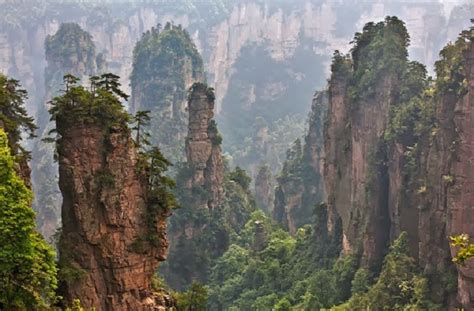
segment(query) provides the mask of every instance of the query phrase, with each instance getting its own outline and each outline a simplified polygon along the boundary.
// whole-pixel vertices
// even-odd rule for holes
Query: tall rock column
[[[211,209],[219,205],[222,199],[224,173],[224,169],[220,144],[221,137],[218,133],[215,121],[213,120],[214,112],[214,96],[213,89],[202,83],[194,83],[190,90],[188,106],[189,115],[188,132],[188,136],[186,140],[186,150],[187,162],[192,172],[189,182],[189,187],[201,187],[208,193],[204,203]]]
[[[474,36],[471,37],[471,41],[468,48],[464,52],[463,68],[467,83],[467,92],[457,103],[454,109],[454,122],[456,131],[458,135],[457,140],[456,156],[453,160],[451,168],[451,175],[454,179],[455,184],[450,189],[447,195],[447,203],[450,209],[450,217],[448,222],[450,235],[465,233],[474,238],[474,136]],[[465,266],[458,266],[458,298],[465,310],[474,309],[474,262],[469,261]],[[444,176],[444,182],[449,184],[449,176]],[[474,35],[474,28],[470,34]]]
[[[187,91],[194,82],[205,81],[203,61],[188,32],[180,26],[175,26],[167,23],[163,30],[160,25],[144,33],[141,39],[137,43],[134,49],[133,71],[131,77],[132,96],[130,104],[130,109],[132,113],[142,110],[149,110],[152,117],[149,128],[153,134],[150,138],[152,144],[159,145],[164,155],[175,162],[181,162],[185,160],[184,143],[187,132]]]
[[[62,213],[62,231],[59,245],[60,255],[60,266],[63,294],[69,303],[76,298],[80,299],[83,306],[87,308],[94,307],[98,310],[153,310],[158,305],[164,305],[160,298],[152,292],[151,281],[160,261],[165,260],[168,244],[166,234],[166,220],[169,210],[163,206],[152,211],[153,202],[147,173],[143,169],[142,154],[139,154],[127,125],[128,115],[123,111],[119,102],[110,102],[110,94],[100,97],[104,90],[100,90],[98,101],[92,106],[104,105],[97,110],[109,109],[105,117],[95,112],[89,113],[92,109],[85,103],[73,101],[74,112],[61,101],[54,106],[57,131],[60,137],[57,142],[59,169],[59,185],[63,196]]]

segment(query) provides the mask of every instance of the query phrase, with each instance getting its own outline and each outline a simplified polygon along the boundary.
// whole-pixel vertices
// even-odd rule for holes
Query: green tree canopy
[[[12,79],[0,74],[0,127],[4,128],[8,136],[9,147],[14,154],[16,154],[20,151],[24,151],[19,144],[22,132],[26,132],[30,137],[34,137],[34,132],[36,129],[33,118],[29,117],[24,107],[24,103],[27,97],[27,92],[21,88],[19,81]]]
[[[50,305],[54,300],[57,283],[56,276],[55,255],[53,250],[35,230],[35,215],[30,206],[32,198],[32,193],[17,175],[14,169],[14,157],[10,154],[6,133],[0,128],[0,310],[33,310]]]

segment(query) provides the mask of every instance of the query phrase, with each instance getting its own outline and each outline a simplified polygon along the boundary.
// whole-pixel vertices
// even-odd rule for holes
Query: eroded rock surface
[[[147,224],[147,186],[137,168],[137,151],[128,131],[121,128],[112,128],[109,133],[97,124],[63,124],[58,120],[58,132],[62,135],[58,143],[60,187],[64,199],[62,207],[62,231],[60,243],[60,256],[72,274],[63,285],[64,296],[68,302],[78,297],[85,308],[94,307],[98,310],[156,310],[157,300],[151,288],[151,281],[160,261],[165,260],[168,244],[166,236],[166,211],[158,215],[154,230],[158,241],[156,245],[146,242],[146,237],[150,234]]]

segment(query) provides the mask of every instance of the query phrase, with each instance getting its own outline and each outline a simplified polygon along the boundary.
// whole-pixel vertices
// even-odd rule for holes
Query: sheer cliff
[[[439,264],[444,261],[449,268],[451,256],[455,254],[457,249],[453,247],[449,248],[447,237],[463,233],[474,236],[472,224],[474,214],[472,208],[472,188],[474,180],[474,170],[471,163],[474,152],[474,148],[471,143],[471,134],[474,128],[473,120],[474,90],[474,27],[461,33],[456,42],[445,47],[440,54],[441,58],[436,64],[437,77],[435,87],[435,94],[432,99],[435,106],[434,114],[436,122],[431,131],[431,138],[422,142],[420,147],[415,146],[420,155],[419,160],[424,178],[417,181],[417,195],[413,200],[420,203],[419,222],[418,232],[420,243],[419,253],[420,261],[425,268],[434,271],[447,269]],[[469,309],[474,307],[473,277],[474,267],[472,262],[468,262],[465,266],[458,266],[458,276],[457,307]],[[399,222],[407,221],[406,217]]]
[[[252,177],[256,175],[262,153],[274,176],[282,167],[288,145],[304,133],[303,119],[309,109],[308,99],[316,87],[322,87],[328,74],[329,55],[335,49],[346,49],[353,32],[367,21],[395,14],[406,20],[411,37],[410,54],[431,66],[441,45],[467,25],[473,8],[467,5],[452,10],[452,14],[446,19],[442,5],[435,0],[417,3],[385,1],[363,3],[359,1],[320,1],[308,0],[275,2],[271,1],[176,1],[166,4],[132,2],[128,3],[88,2],[75,4],[52,0],[20,3],[16,5],[9,2],[0,2],[0,10],[12,13],[0,16],[0,71],[20,80],[29,92],[28,111],[33,115],[44,105],[47,89],[44,72],[47,65],[43,44],[47,36],[57,32],[62,22],[75,22],[91,35],[97,53],[103,52],[109,69],[126,79],[124,85],[126,92],[133,67],[133,48],[143,33],[158,25],[173,21],[187,29],[208,70],[207,79],[216,89],[216,118],[226,139],[222,148],[231,154],[234,163],[250,170]],[[35,202],[35,206],[54,205],[53,214],[58,214],[57,202]],[[34,166],[41,165],[41,159],[34,158]],[[41,230],[51,232],[53,225]],[[38,191],[38,201],[43,194]]]
[[[329,110],[325,128],[325,151],[324,172],[329,220],[327,226],[331,227],[331,218],[342,221],[342,247],[346,254],[361,254],[361,266],[374,269],[381,264],[389,243],[405,232],[411,256],[417,259],[426,276],[431,280],[430,289],[435,302],[445,305],[467,308],[472,308],[470,276],[471,267],[458,267],[458,290],[453,292],[452,279],[454,265],[451,260],[449,236],[463,232],[472,234],[470,227],[469,188],[472,181],[470,169],[466,165],[472,152],[468,137],[472,124],[469,110],[472,105],[472,64],[473,34],[472,29],[462,33],[456,42],[445,47],[435,65],[436,80],[430,81],[422,64],[407,61],[406,47],[408,43],[407,31],[399,20],[387,18],[385,23],[367,24],[361,33],[356,34],[350,57],[335,52],[332,67],[332,75],[329,85]],[[453,295],[457,291],[457,300]]]
[[[166,235],[166,219],[173,205],[161,177],[163,166],[162,157],[154,153],[148,155],[138,151],[128,126],[129,116],[124,110],[120,102],[125,95],[118,90],[116,77],[109,75],[103,75],[92,81],[91,90],[78,86],[75,79],[66,78],[66,92],[61,97],[54,97],[50,111],[56,124],[59,171],[59,185],[63,198],[61,213],[62,225],[58,247],[59,251],[59,274],[62,295],[69,305],[76,298],[80,300],[83,307],[104,310],[156,310],[157,306],[170,307],[173,302],[152,290],[152,279],[160,262],[165,260],[168,243]]]

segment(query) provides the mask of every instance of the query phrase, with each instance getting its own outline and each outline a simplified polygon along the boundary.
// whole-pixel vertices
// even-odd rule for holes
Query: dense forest
[[[186,1],[162,6],[162,12],[173,12],[163,24],[158,17],[147,27],[140,18],[140,36],[134,37],[133,46],[112,46],[104,50],[103,26],[112,21],[121,36],[127,36],[133,24],[130,10],[141,9],[142,16],[158,11],[154,5],[136,2],[107,9],[111,1],[95,7],[93,2],[66,5],[47,1],[34,1],[35,17],[29,21],[24,7],[0,3],[7,13],[0,18],[0,43],[12,41],[1,33],[22,33],[26,25],[51,18],[59,22],[53,31],[28,36],[28,43],[42,39],[41,89],[22,71],[28,62],[22,51],[0,59],[0,310],[392,310],[474,310],[474,214],[472,210],[474,178],[474,134],[474,26],[465,26],[445,42],[425,24],[426,37],[438,40],[424,49],[435,49],[436,59],[419,55],[419,32],[413,37],[408,23],[394,14],[355,26],[358,19],[347,12],[350,2],[326,7],[309,0],[300,12],[296,1],[249,3],[242,1]],[[303,26],[296,40],[291,36],[296,23],[280,33],[293,40],[281,49],[272,43],[268,32],[265,40],[247,41],[253,25],[245,14],[261,14],[261,4],[268,19],[285,26],[286,13],[307,15],[310,6],[336,10],[348,23],[337,27],[325,39],[312,37]],[[474,8],[469,4],[453,7],[447,25],[455,28]],[[233,61],[222,73],[212,49],[236,49],[218,62]],[[87,15],[87,22],[64,18],[73,6],[78,16]],[[223,43],[220,34],[242,27]],[[385,10],[408,14],[390,2]],[[372,7],[368,4],[355,7],[361,16]],[[234,25],[235,7],[239,9],[240,26]],[[220,42],[203,40],[206,35]],[[36,71],[39,64],[27,64]]]

